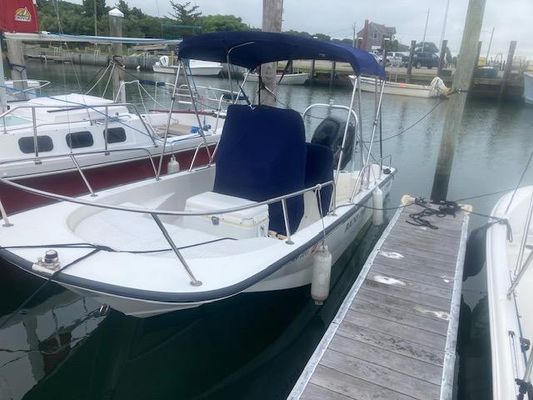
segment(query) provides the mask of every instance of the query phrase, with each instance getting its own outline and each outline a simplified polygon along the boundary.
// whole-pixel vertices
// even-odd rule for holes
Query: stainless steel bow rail
[[[18,189],[37,195],[55,200],[64,201],[86,206],[104,209],[144,214],[147,214],[151,216],[189,276],[191,280],[191,285],[195,286],[199,286],[203,283],[196,278],[185,259],[172,239],[164,225],[160,220],[160,216],[178,216],[187,217],[196,216],[219,215],[235,212],[280,202],[283,208],[283,213],[286,230],[286,242],[289,246],[294,243],[291,239],[291,234],[289,222],[289,216],[286,203],[288,199],[299,196],[311,191],[318,192],[323,188],[335,184],[334,181],[330,181],[292,193],[267,200],[243,206],[229,208],[225,209],[196,212],[165,210],[150,209],[93,202],[80,198],[75,198],[28,187],[9,180],[4,178],[0,178],[0,182]],[[9,222],[5,212],[1,213],[6,227]],[[315,196],[317,203],[317,207],[321,208],[319,197]],[[4,210],[0,200],[0,211]],[[211,168],[209,166],[201,168]]]

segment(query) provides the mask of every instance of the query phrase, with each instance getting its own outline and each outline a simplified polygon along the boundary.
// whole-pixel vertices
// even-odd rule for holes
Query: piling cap
[[[124,18],[124,14],[117,8],[115,7],[109,11],[108,15],[114,17]]]

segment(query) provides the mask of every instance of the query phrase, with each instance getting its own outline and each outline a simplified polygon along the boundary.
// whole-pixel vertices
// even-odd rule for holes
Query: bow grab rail
[[[224,209],[195,212],[151,209],[113,205],[114,204],[99,203],[78,198],[74,198],[24,186],[4,178],[0,178],[0,182],[5,184],[30,193],[56,200],[60,200],[91,207],[113,210],[145,214],[149,214],[153,219],[182,265],[191,280],[190,283],[193,286],[199,286],[203,283],[197,279],[188,264],[160,219],[160,215],[173,216],[200,216],[224,214],[240,211],[257,207],[263,205],[267,205],[279,202],[282,204],[284,221],[287,232],[287,244],[292,244],[288,212],[286,203],[287,199],[302,195],[307,192],[312,191],[318,192],[323,188],[330,185],[335,185],[334,181],[330,181],[288,194],[252,204]],[[320,209],[321,205],[318,196],[314,196],[317,198],[317,204]],[[7,221],[7,217],[3,221]]]

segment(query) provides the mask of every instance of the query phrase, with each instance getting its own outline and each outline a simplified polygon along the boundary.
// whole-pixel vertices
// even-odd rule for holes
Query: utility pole
[[[263,104],[274,106],[276,102],[277,84],[276,69],[277,71],[277,63],[273,62],[274,63],[263,64],[261,67],[261,72],[262,82],[264,86],[260,88],[260,99]],[[266,32],[281,32],[282,22],[283,0],[263,0],[263,7],[262,30]]]
[[[122,43],[112,43],[113,71],[113,75],[112,79],[113,83],[113,100],[117,99],[120,103],[126,103],[125,89],[123,84],[124,82],[124,75],[122,59]],[[122,37],[122,22],[125,15],[117,8],[114,8],[109,11],[110,36],[117,37]]]
[[[356,48],[356,25],[357,24],[353,23],[352,28],[353,32],[352,41],[352,47],[355,48]]]
[[[447,45],[448,41],[446,40],[442,40],[441,45],[441,50],[439,60],[439,64],[437,74],[437,76],[441,76],[444,65],[444,60],[446,56]]]
[[[469,3],[457,66],[454,76],[452,89],[456,92],[449,98],[444,124],[439,153],[432,189],[431,199],[435,201],[441,200],[445,200],[447,196],[450,176],[457,138],[463,114],[467,95],[467,91],[471,83],[484,12],[485,8],[486,0],[469,0]]]
[[[422,43],[422,53],[425,49],[426,33],[427,33],[428,21],[429,19],[430,9],[428,8],[427,14],[424,31]]]
[[[97,0],[93,0],[93,8],[94,26],[94,35],[96,36],[98,35],[97,30]]]
[[[444,39],[447,21],[448,16],[449,6],[450,0],[447,0],[444,16],[443,24],[440,38],[439,43],[441,46],[441,50],[443,46],[444,47],[442,44]]]
[[[491,47],[494,33],[495,29],[495,27],[493,27],[492,30],[487,51],[485,62],[486,65],[488,65],[488,61]]]

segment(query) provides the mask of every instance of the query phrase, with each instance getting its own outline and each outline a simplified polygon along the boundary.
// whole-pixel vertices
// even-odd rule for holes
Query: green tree
[[[83,8],[83,12],[85,16],[94,17],[95,5],[96,7],[96,16],[99,17],[105,15],[108,9],[105,4],[105,0],[83,0],[82,3]]]
[[[123,0],[119,0],[119,2],[114,6],[117,8],[124,14],[124,17],[125,19],[129,18],[130,14],[131,14],[131,10],[128,4]]]
[[[181,25],[185,25],[190,26],[197,25],[202,14],[200,11],[196,11],[200,8],[196,5],[191,7],[191,2],[180,3],[170,0],[172,11],[170,15]]]
[[[199,24],[203,32],[233,31],[244,31],[249,29],[247,25],[243,23],[241,18],[231,15],[209,15],[200,17]]]
[[[332,40],[331,39],[331,37],[327,35],[319,33],[317,33],[313,35],[313,37],[319,40],[328,41]]]

